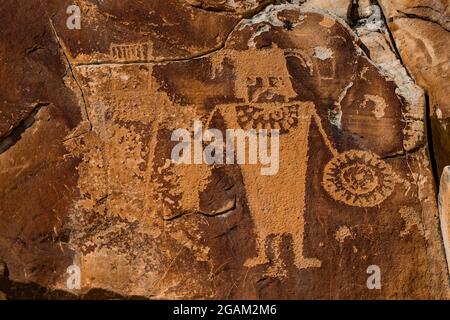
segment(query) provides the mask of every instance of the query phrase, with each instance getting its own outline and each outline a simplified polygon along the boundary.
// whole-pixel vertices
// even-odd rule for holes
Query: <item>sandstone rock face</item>
[[[345,20],[350,17],[351,13],[352,4],[352,0],[313,0],[307,0],[301,5],[305,9],[314,9],[316,8],[327,11],[334,14],[339,17]]]
[[[439,213],[426,130],[426,101],[424,92],[409,75],[395,49],[396,45],[381,17],[381,9],[363,0],[357,8],[351,1],[312,1],[273,5],[268,1],[163,0],[143,2],[77,1],[83,17],[80,31],[66,28],[68,1],[20,2],[5,0],[0,6],[7,27],[0,33],[1,86],[0,125],[0,289],[9,298],[27,297],[63,298],[112,297],[215,299],[349,299],[449,298],[448,273],[439,220]],[[207,163],[194,151],[211,145],[212,137],[225,136],[229,129],[261,133],[261,129],[270,130],[267,136],[251,136],[240,163],[238,150],[229,153],[235,162],[214,150],[215,163]],[[193,142],[191,162],[174,163],[173,151],[180,143],[173,139],[174,132],[188,132],[189,138],[199,126],[204,142]],[[276,162],[262,162],[262,141],[270,141],[269,155],[279,154]],[[448,192],[441,186],[440,218],[445,220]],[[368,280],[374,267],[379,271],[381,288],[371,288]],[[32,31],[17,27],[16,20],[26,21]],[[250,162],[252,146],[257,146],[257,160]]]
[[[448,46],[450,39],[450,8],[448,0],[425,0],[401,1],[381,0],[380,3],[385,13],[399,52],[406,66],[416,80],[418,84],[426,90],[430,98],[430,118],[433,131],[432,138],[437,160],[438,172],[442,172],[444,166],[450,164],[450,104],[448,100],[448,94],[450,90],[450,57]]]
[[[450,273],[450,241],[449,237],[450,231],[450,167],[446,166],[444,170],[441,179],[439,195],[439,201],[440,221],[445,250],[446,249],[447,261]]]

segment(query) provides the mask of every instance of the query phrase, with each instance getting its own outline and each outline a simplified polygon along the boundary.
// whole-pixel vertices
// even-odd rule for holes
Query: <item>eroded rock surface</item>
[[[351,18],[352,0],[307,0],[301,2],[303,9],[319,9],[327,11],[330,13],[334,14],[342,19],[346,20],[349,18]]]
[[[401,1],[381,0],[380,2],[388,20],[390,29],[405,65],[414,77],[419,85],[427,91],[430,99],[430,117],[433,133],[432,137],[437,163],[437,172],[442,172],[444,166],[450,164],[450,104],[448,100],[448,94],[450,90],[450,57],[448,47],[450,40],[450,8],[448,0],[425,0]]]
[[[307,4],[269,5],[269,1],[175,1],[127,2],[126,7],[115,2],[83,0],[78,3],[82,10],[82,30],[69,30],[65,26],[69,1],[48,1],[45,7],[34,1],[20,4],[16,14],[7,9],[19,6],[11,0],[0,5],[10,29],[2,30],[0,64],[8,68],[0,92],[4,96],[0,113],[3,136],[0,152],[0,258],[8,272],[1,275],[0,290],[10,297],[18,296],[17,284],[33,284],[25,289],[35,293],[45,287],[51,292],[47,297],[70,298],[103,295],[115,297],[244,299],[353,298],[448,298],[447,268],[439,226],[439,217],[425,129],[425,96],[402,65],[385,25],[373,24],[374,7],[355,8],[347,1],[336,12],[352,25],[320,8],[320,0]],[[279,129],[279,167],[275,175],[262,175],[260,164],[175,164],[171,161],[172,133],[179,128],[193,129],[197,121],[206,129]],[[375,265],[381,269],[382,289],[372,291],[366,286],[368,268]],[[66,269],[71,266],[80,268],[81,288],[69,290]],[[17,29],[12,20],[27,19],[34,24],[33,33]]]
[[[450,167],[446,166],[444,169],[441,179],[439,193],[439,200],[440,220],[442,235],[446,252],[449,271],[450,273],[450,241],[449,237],[450,231]]]

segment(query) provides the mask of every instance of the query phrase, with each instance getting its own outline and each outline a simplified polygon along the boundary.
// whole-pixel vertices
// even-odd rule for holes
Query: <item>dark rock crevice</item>
[[[109,290],[103,289],[92,289],[85,293],[76,294],[60,289],[53,289],[42,286],[34,282],[27,283],[17,282],[9,279],[8,274],[4,274],[2,277],[0,274],[0,293],[4,293],[6,300],[28,300],[32,299],[41,300],[147,300],[148,298],[140,296],[125,296]]]
[[[381,11],[381,16],[386,27],[387,34],[389,37],[389,43],[393,52],[394,52],[397,57],[402,65],[405,69],[408,75],[411,79],[415,79],[414,78],[409,71],[407,66],[404,62],[396,43],[395,39],[389,26],[389,22],[383,9],[378,0],[374,0],[373,3],[379,7]]]
[[[426,92],[425,97],[425,110],[426,132],[426,138],[431,165],[432,172],[435,184],[436,190],[439,190],[440,173],[439,173],[437,160],[435,146],[433,138],[433,132],[431,112],[431,108],[429,95]]]
[[[84,120],[88,121],[89,127],[89,131],[91,131],[93,127],[91,122],[89,118],[88,109],[88,103],[81,85],[77,77],[70,60],[58,35],[56,30],[50,17],[47,17],[51,28],[53,33],[54,39],[58,45],[63,58],[65,62],[70,73],[70,75],[77,87],[82,101],[82,112]]]
[[[348,17],[349,24],[351,28],[355,27],[360,19],[359,10],[360,6],[359,5],[359,0],[352,0],[350,7],[348,11]]]
[[[404,12],[402,11],[397,11],[403,16],[393,17],[394,21],[396,19],[402,19],[406,18],[411,19],[416,19],[428,22],[435,24],[439,26],[443,29],[448,32],[450,32],[450,30],[447,26],[443,25],[440,21],[433,19],[429,17],[423,16],[417,14]]]
[[[34,105],[31,111],[27,114],[25,118],[23,119],[14,127],[1,139],[0,144],[0,155],[5,152],[13,146],[21,139],[23,134],[37,121],[36,117],[39,112],[42,108],[51,105],[46,102],[39,102]]]
[[[227,8],[226,6],[220,6],[216,7],[211,5],[206,4],[202,1],[197,4],[191,3],[184,3],[187,5],[193,8],[204,11],[209,12],[215,13],[232,14],[236,12],[231,8]],[[268,0],[264,1],[256,7],[250,10],[243,12],[241,15],[242,18],[249,18],[262,11],[269,5],[272,4],[277,4],[281,1],[277,0]]]

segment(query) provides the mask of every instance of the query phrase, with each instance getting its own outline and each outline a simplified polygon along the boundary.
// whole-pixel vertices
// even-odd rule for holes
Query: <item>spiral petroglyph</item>
[[[325,167],[323,179],[323,185],[325,189],[333,199],[343,202],[348,205],[362,207],[373,207],[381,203],[391,195],[395,186],[395,176],[390,165],[380,159],[374,154],[370,152],[359,150],[350,150],[331,160]]]

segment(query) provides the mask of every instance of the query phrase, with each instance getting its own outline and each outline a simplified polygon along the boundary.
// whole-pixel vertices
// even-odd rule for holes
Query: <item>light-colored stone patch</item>
[[[314,49],[314,57],[316,58],[324,61],[333,58],[333,52],[331,49],[322,47],[317,47],[315,48]]]
[[[445,167],[441,177],[441,180],[439,194],[439,214],[440,218],[441,230],[445,248],[448,267],[450,274],[450,242],[449,238],[450,230],[450,166]]]
[[[375,118],[379,120],[384,117],[387,106],[386,102],[382,97],[374,95],[365,95],[364,98],[365,98],[362,104],[363,109],[364,108],[368,108],[369,106],[368,107],[369,102],[373,103],[373,107],[372,112],[374,114]]]
[[[348,12],[351,6],[352,0],[308,0],[302,4],[302,8],[313,9],[320,9],[338,16],[342,19],[347,20]]]
[[[343,244],[346,238],[350,237],[351,239],[352,235],[351,231],[348,226],[342,225],[344,226],[340,226],[338,230],[336,231],[335,235],[335,239],[341,244]]]
[[[400,208],[399,212],[401,216],[405,223],[405,224],[404,228],[400,231],[400,236],[403,237],[410,234],[413,227],[416,226],[422,236],[424,236],[424,230],[419,215],[414,209],[414,208],[407,206],[405,206]]]

